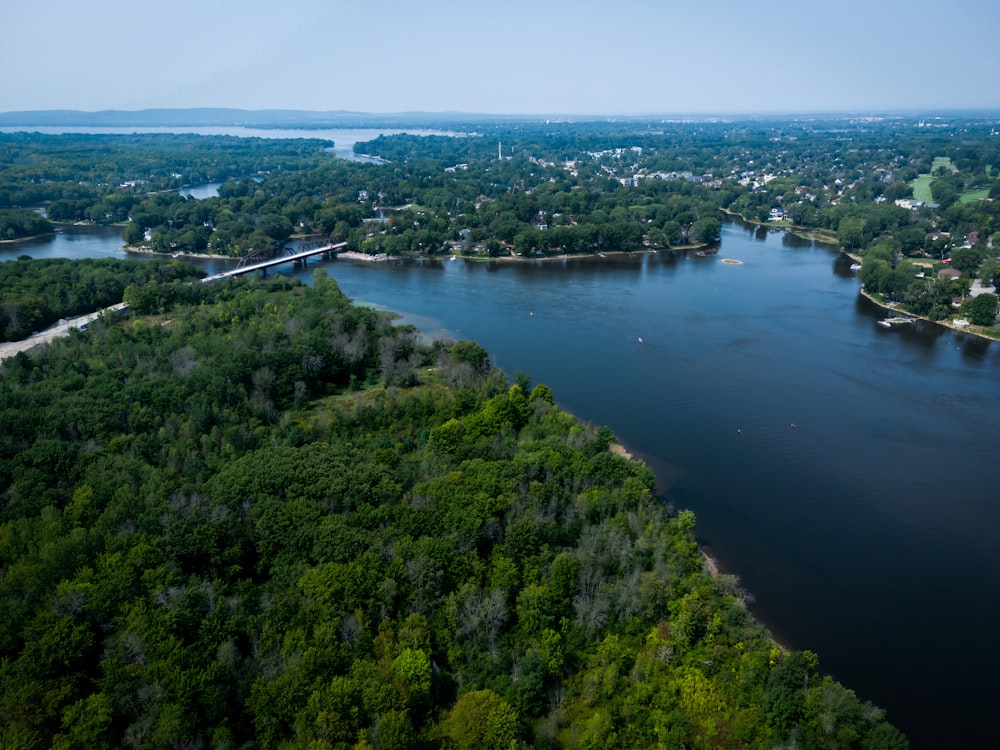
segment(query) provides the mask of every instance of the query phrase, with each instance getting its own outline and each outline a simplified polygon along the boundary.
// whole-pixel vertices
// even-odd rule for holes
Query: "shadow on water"
[[[726,215],[723,219],[724,226],[725,225],[738,227],[746,231],[748,236],[753,236],[754,233],[759,226],[758,224],[746,221],[740,217],[735,215]]]
[[[787,248],[797,249],[804,248],[811,248],[815,245],[812,240],[804,238],[787,231],[784,231],[782,238],[782,245]]]
[[[612,269],[617,273],[629,276],[642,272],[646,254],[632,253],[634,254],[608,254],[603,257],[599,256],[576,258],[534,260],[517,262],[503,261],[475,265],[486,265],[490,271],[510,272],[515,278],[525,282],[537,283],[539,279],[547,281],[558,280],[562,282],[584,282],[590,280],[600,280]]]
[[[992,342],[978,336],[974,336],[966,334],[957,334],[958,346],[964,359],[979,362],[985,362],[991,353],[995,351],[995,347],[991,345]]]
[[[680,265],[686,258],[686,252],[682,251],[659,251],[648,256],[647,261],[647,266],[651,269],[667,271],[671,273],[676,273]]]
[[[832,267],[834,275],[841,278],[857,278],[857,270],[852,270],[851,266],[856,262],[851,257],[844,253],[838,253],[834,259]]]
[[[446,267],[445,265],[447,261],[441,259],[431,258],[425,258],[418,261],[423,268],[431,270],[444,271]]]

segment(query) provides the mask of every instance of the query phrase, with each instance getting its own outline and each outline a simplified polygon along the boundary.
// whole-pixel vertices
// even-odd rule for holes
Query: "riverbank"
[[[10,239],[0,239],[0,245],[10,244],[14,244],[27,241],[44,238],[54,234],[54,231],[40,234]]]
[[[806,240],[833,245],[839,245],[839,240],[836,235],[821,229],[795,225],[790,223],[784,223],[762,222],[758,220],[752,220],[739,213],[723,208],[719,209],[729,217],[739,218],[745,223],[770,229],[780,229]]]
[[[896,304],[886,302],[868,292],[862,287],[858,292],[863,296],[886,311],[905,314],[907,316],[941,326],[957,332],[974,336],[993,342],[1000,342],[1000,331],[994,336],[984,332],[982,327],[969,325],[963,326],[957,325],[951,320],[934,320],[926,316],[915,314]]]
[[[589,253],[575,253],[544,255],[509,255],[495,256],[473,255],[453,255],[452,258],[480,262],[498,261],[505,262],[560,261],[576,259],[601,258],[640,255],[662,252],[673,252],[696,251],[709,247],[714,243],[688,245],[657,248],[648,247],[634,250],[605,251]],[[414,255],[415,258],[439,257],[440,256]]]
[[[205,253],[197,253],[182,251],[178,251],[170,254],[157,252],[148,247],[123,244],[121,249],[130,253],[166,258],[198,258],[224,260],[239,260],[239,258],[219,254]]]
[[[625,448],[621,443],[614,442],[609,445],[609,450],[614,453],[630,460],[634,460],[634,455]]]
[[[739,583],[738,577],[727,573],[723,570],[717,558],[708,551],[699,542],[699,552],[704,568],[712,578],[718,581],[728,583],[727,592],[735,596],[738,604],[745,608],[754,600],[752,594],[744,590]],[[637,460],[632,452],[619,442],[611,442],[607,448],[612,452],[629,460]],[[775,638],[770,628],[754,615],[754,617],[767,631],[769,637],[781,650],[788,652],[792,650]]]
[[[387,262],[391,257],[385,253],[379,253],[371,255],[354,251],[343,251],[336,254],[338,259],[344,259],[357,260],[365,262]]]

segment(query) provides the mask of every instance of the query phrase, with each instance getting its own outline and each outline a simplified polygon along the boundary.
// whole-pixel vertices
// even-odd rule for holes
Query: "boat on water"
[[[854,263],[850,265],[850,270],[854,271],[858,271],[861,270],[862,266],[860,263]]]
[[[876,323],[879,325],[885,328],[891,328],[892,324],[888,319],[881,319]]]

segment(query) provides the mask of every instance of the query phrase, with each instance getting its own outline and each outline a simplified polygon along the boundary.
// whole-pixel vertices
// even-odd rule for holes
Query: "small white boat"
[[[888,319],[880,319],[877,324],[885,328],[891,328],[892,324]]]
[[[855,271],[859,271],[862,267],[863,266],[859,263],[854,263],[850,265],[850,270]]]

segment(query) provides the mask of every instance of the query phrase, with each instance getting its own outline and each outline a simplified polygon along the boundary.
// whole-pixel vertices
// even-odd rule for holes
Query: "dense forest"
[[[0,264],[0,341],[13,341],[25,339],[32,333],[46,328],[62,318],[69,318],[96,311],[123,301],[137,303],[145,309],[161,298],[192,298],[196,291],[186,282],[204,275],[199,269],[173,261],[157,259],[148,263],[137,263],[126,260],[82,260],[54,259],[34,260],[25,256],[16,261]]]
[[[908,743],[877,709],[819,671],[815,655],[781,649],[749,614],[737,579],[710,573],[692,536],[693,516],[654,497],[651,470],[616,453],[610,430],[581,423],[555,407],[550,389],[519,376],[513,386],[473,341],[423,343],[416,331],[350,302],[321,270],[310,287],[276,277],[191,286],[189,295],[169,294],[175,282],[161,281],[158,302],[3,362],[0,374],[0,746],[7,748],[649,748],[802,747],[903,748]]]

